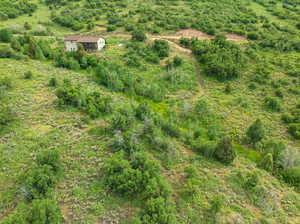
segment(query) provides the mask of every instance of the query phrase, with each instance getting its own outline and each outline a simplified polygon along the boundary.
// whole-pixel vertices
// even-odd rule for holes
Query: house
[[[73,35],[68,35],[67,37],[66,35],[64,39],[65,43],[65,47],[66,51],[77,51],[78,47],[78,44],[81,44],[87,52],[88,51],[98,51],[102,49],[105,45],[105,39],[99,36],[91,36]]]

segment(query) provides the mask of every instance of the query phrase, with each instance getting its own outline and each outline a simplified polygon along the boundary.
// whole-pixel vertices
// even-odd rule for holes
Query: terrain
[[[272,224],[277,223],[300,224],[300,13],[300,2],[296,0],[246,0],[195,1],[189,0],[132,0],[22,1],[6,1],[0,2],[0,223],[4,224],[117,223],[123,224],[226,223]],[[100,35],[106,40],[106,47],[98,52],[86,52],[81,48],[76,52],[64,52],[64,36],[69,34]]]

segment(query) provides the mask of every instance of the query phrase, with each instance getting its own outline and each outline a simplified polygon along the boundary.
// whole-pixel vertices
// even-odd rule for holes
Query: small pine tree
[[[266,170],[267,171],[272,172],[273,170],[273,157],[271,153],[267,153],[262,159],[259,165],[260,168],[261,166],[261,168]]]
[[[264,129],[263,124],[260,119],[257,119],[247,130],[246,134],[250,141],[250,142],[254,144],[260,141],[264,138],[265,134],[265,130]]]
[[[216,147],[215,152],[215,158],[221,162],[228,164],[232,163],[236,156],[236,152],[235,148],[233,148],[231,139],[229,137],[225,137],[220,141]]]

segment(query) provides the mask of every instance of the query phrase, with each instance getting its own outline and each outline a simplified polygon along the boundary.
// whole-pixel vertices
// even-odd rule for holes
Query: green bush
[[[24,78],[27,79],[32,79],[33,73],[30,71],[24,73]]]
[[[59,207],[55,201],[54,200],[46,199],[43,199],[39,200],[33,200],[32,202],[32,206],[27,217],[28,223],[51,224],[59,224],[63,223],[63,218]]]
[[[289,133],[296,139],[300,139],[300,123],[291,123],[293,124],[289,124],[288,129]]]
[[[157,161],[152,158],[146,153],[136,153],[132,155],[133,159],[129,161],[125,158],[123,153],[117,153],[106,161],[104,169],[105,173],[105,181],[108,187],[115,192],[131,196],[139,195],[145,198],[156,197],[163,196],[161,197],[167,198],[170,194],[170,189],[167,183],[163,179],[161,175],[161,171]]]
[[[232,163],[236,156],[236,151],[234,147],[232,146],[232,142],[230,138],[228,137],[224,137],[217,145],[214,154],[215,158],[219,161],[223,163],[228,164]]]
[[[259,164],[259,168],[260,166],[261,168],[266,170],[267,171],[272,172],[274,168],[273,166],[274,162],[273,161],[273,157],[271,153],[267,153],[262,159]]]
[[[170,47],[167,41],[163,40],[155,40],[153,45],[152,47],[157,53],[160,58],[164,58],[169,56],[170,48]]]
[[[285,182],[291,184],[291,185],[296,187],[296,188],[300,189],[300,166],[296,167],[286,168],[281,172],[281,174]]]
[[[0,42],[5,42],[7,43],[11,41],[13,37],[13,35],[10,29],[1,29],[0,32]]]
[[[152,198],[146,201],[145,207],[142,211],[140,217],[141,224],[173,224],[177,223],[176,217],[175,214],[174,204],[172,202],[160,197],[157,198]]]
[[[270,97],[266,97],[264,103],[267,109],[272,110],[270,111],[280,112],[281,110],[281,103],[276,98]]]
[[[147,38],[145,33],[141,30],[136,30],[132,32],[132,40],[137,41],[145,41]]]
[[[251,143],[255,144],[260,141],[265,137],[265,128],[264,130],[263,124],[260,119],[258,119],[251,125],[250,125],[246,132],[247,137],[248,137]]]
[[[35,166],[28,170],[24,176],[22,182],[24,186],[24,192],[23,192],[25,197],[30,200],[36,198],[40,198],[46,196],[53,188],[57,182],[58,178],[52,167],[48,165],[44,165],[40,166]]]
[[[15,119],[15,114],[9,106],[5,105],[0,103],[0,131],[5,127],[11,122]]]

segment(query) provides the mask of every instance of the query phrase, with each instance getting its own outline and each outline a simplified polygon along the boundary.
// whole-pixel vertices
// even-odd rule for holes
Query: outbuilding
[[[77,51],[78,49],[78,45],[81,44],[87,52],[88,51],[100,51],[105,45],[105,39],[99,36],[91,36],[85,35],[87,36],[79,35],[68,35],[67,37],[66,35],[64,39],[65,43],[65,47],[66,51]]]

